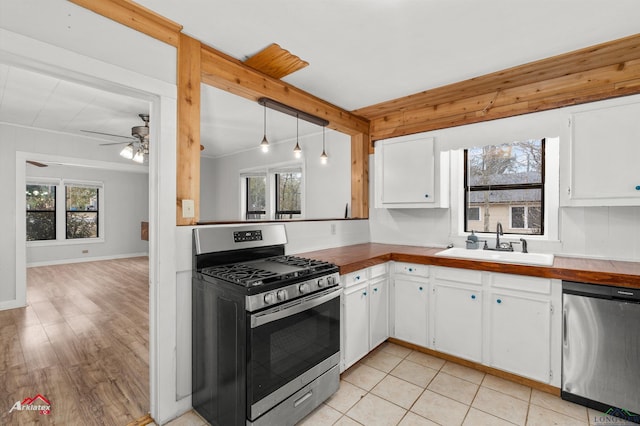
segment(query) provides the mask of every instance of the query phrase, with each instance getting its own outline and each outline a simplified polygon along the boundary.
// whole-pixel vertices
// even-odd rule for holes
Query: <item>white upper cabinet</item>
[[[571,116],[570,176],[568,184],[562,187],[563,205],[576,206],[605,206],[640,205],[640,102],[575,113]]]
[[[436,155],[434,138],[417,135],[413,135],[383,140],[376,142],[375,163],[375,205],[379,208],[415,208],[448,207],[448,168],[449,163],[448,152]]]

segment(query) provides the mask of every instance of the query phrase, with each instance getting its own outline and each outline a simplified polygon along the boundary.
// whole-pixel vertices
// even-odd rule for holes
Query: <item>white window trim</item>
[[[306,214],[306,169],[304,161],[298,160],[299,161],[278,163],[261,167],[244,169],[240,170],[239,177],[239,191],[240,195],[239,220],[245,221],[246,205],[246,177],[255,176],[267,176],[265,188],[266,193],[265,212],[266,210],[265,218],[260,220],[275,220],[276,211],[275,198],[275,174],[281,172],[300,171],[302,174],[301,197],[301,215],[295,220],[301,220],[305,218]]]
[[[105,243],[104,235],[105,229],[104,201],[105,197],[104,183],[100,181],[94,181],[41,177],[27,177],[25,180],[25,185],[46,183],[47,184],[55,184],[56,188],[56,240],[26,241],[26,247],[64,246],[69,245],[88,244]],[[66,196],[65,185],[82,186],[100,189],[98,190],[98,231],[99,237],[95,238],[66,239]]]
[[[543,235],[517,234],[509,234],[506,238],[512,238],[516,239],[520,237],[532,240],[555,242],[559,242],[559,166],[560,162],[559,153],[560,137],[545,137],[545,206],[544,210],[545,230]],[[464,164],[463,148],[452,152],[451,159],[451,237],[466,239],[470,232],[464,232],[464,188],[463,182]],[[482,239],[490,239],[495,238],[495,232],[475,232]]]

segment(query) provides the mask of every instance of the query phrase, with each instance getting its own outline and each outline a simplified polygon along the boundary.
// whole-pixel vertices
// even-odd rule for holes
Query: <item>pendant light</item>
[[[263,122],[264,126],[263,138],[261,144],[260,142],[260,146],[262,150],[262,152],[268,152],[269,148],[269,143],[266,136],[266,104],[264,104],[264,118]]]
[[[320,155],[321,164],[327,164],[328,158],[325,148],[325,128],[323,125],[323,150],[321,156]]]
[[[299,118],[297,114],[296,116],[296,144],[293,150],[295,158],[299,158],[301,157],[302,151],[299,145]]]

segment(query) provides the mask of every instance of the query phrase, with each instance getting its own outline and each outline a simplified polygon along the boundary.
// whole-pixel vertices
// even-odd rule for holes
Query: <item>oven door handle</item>
[[[299,303],[273,311],[269,311],[251,315],[251,328],[255,328],[268,323],[291,316],[320,305],[341,295],[341,289],[339,286],[338,288],[328,293],[304,300]]]

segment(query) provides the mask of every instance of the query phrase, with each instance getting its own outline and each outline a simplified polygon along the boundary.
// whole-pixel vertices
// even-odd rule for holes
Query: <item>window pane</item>
[[[511,210],[511,228],[523,228],[525,227],[524,218],[524,207],[512,207]]]
[[[26,241],[55,240],[56,236],[55,209],[56,209],[56,189],[55,185],[26,185]]]
[[[284,172],[276,174],[277,187],[276,212],[279,216],[279,218],[284,218],[285,215],[301,214],[301,196],[302,172]]]
[[[531,140],[500,145],[479,147],[469,149],[467,157],[468,186],[491,185],[503,185],[527,183],[542,183],[543,157],[542,140]]]
[[[527,217],[528,221],[527,228],[536,229],[541,227],[542,219],[542,211],[540,207],[534,206],[529,206],[527,210]]]
[[[98,212],[98,200],[99,188],[72,186],[66,186],[66,239],[91,238],[98,238],[98,223],[99,219]]]
[[[56,198],[55,193],[56,187],[53,185],[26,185],[26,207],[27,211],[33,210],[40,211],[55,211],[55,202]]]
[[[467,209],[467,220],[470,221],[479,221],[480,219],[480,208],[478,207],[471,207]]]
[[[27,211],[26,216],[26,237],[27,241],[50,240],[55,240],[56,238],[55,211],[49,212],[37,212]]]
[[[541,235],[541,220],[542,205],[541,201],[542,191],[538,189],[514,189],[512,190],[500,190],[472,191],[468,193],[469,208],[480,207],[481,215],[478,221],[470,221],[468,216],[465,230],[469,232],[473,230],[481,232],[495,232],[498,221],[502,224],[505,233],[521,233]],[[528,217],[529,223],[525,223],[525,207],[527,212],[530,212]]]
[[[98,211],[98,188],[91,188],[71,186],[66,186],[66,211]]]
[[[98,238],[98,212],[66,212],[66,239],[89,238]]]
[[[256,214],[261,215],[266,213],[266,177],[262,176],[246,178],[247,190],[247,195],[246,214]]]

